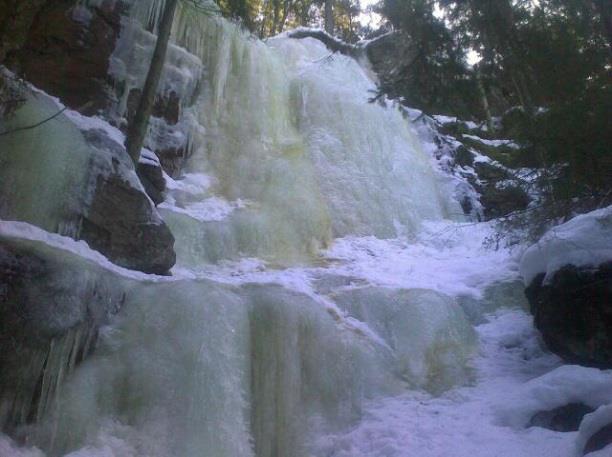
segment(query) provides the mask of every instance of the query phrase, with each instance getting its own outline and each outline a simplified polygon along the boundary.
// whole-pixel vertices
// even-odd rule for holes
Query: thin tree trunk
[[[334,31],[334,27],[333,4],[333,0],[325,0],[325,30],[328,34],[333,35]]]
[[[487,125],[489,132],[492,133],[494,129],[494,127],[491,113],[487,95],[482,79],[481,75],[480,70],[476,69],[477,84],[482,103],[483,109],[485,113]]]
[[[280,16],[280,0],[274,0],[273,3],[273,19],[271,31],[271,36],[272,36],[276,35],[278,27]]]
[[[176,8],[179,0],[166,0],[162,19],[159,25],[158,36],[146,80],[143,88],[141,97],[133,120],[128,129],[126,137],[126,149],[135,164],[137,164],[141,153],[155,99],[156,94],[164,64]]]
[[[285,0],[284,5],[283,15],[280,22],[278,32],[281,33],[283,32],[286,22],[292,6],[292,3],[290,3],[290,0]]]

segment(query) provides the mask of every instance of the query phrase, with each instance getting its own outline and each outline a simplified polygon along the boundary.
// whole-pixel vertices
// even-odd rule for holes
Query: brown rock
[[[92,114],[107,107],[111,97],[107,82],[109,59],[115,47],[120,31],[120,18],[125,6],[121,1],[105,0],[100,7],[75,6],[74,0],[46,1],[37,11],[22,45],[7,54],[7,64],[29,81],[46,92],[59,97],[63,103],[73,109],[80,109],[85,114]]]

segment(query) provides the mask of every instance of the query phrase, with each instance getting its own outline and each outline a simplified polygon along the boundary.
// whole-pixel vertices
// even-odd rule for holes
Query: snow
[[[521,260],[520,271],[525,285],[529,285],[538,274],[545,273],[544,283],[548,283],[559,269],[567,265],[573,265],[577,267],[596,267],[603,263],[612,260],[612,205],[589,213],[577,216],[569,221],[551,229],[535,244],[526,250]]]
[[[442,115],[433,115],[432,117],[438,122],[441,124],[448,124],[455,123],[458,121],[457,117],[454,117]]]
[[[189,216],[201,222],[220,221],[224,220],[237,209],[241,209],[246,207],[246,203],[241,199],[231,202],[219,197],[213,196],[200,201],[189,204],[182,207],[177,205],[171,198],[167,200],[157,207],[161,209],[164,209]]]
[[[417,240],[383,240],[372,237],[358,238],[345,238],[338,240],[326,254],[327,259],[340,261],[334,269],[343,274],[365,279],[373,283],[389,287],[415,287],[432,289],[452,296],[467,295],[479,297],[487,286],[495,282],[509,280],[515,277],[517,273],[516,259],[517,253],[507,250],[494,250],[483,247],[484,240],[493,233],[493,228],[487,224],[463,223],[437,223],[431,222],[423,225]]]
[[[474,135],[467,134],[463,134],[462,137],[477,141],[485,145],[495,147],[499,147],[504,146],[509,147],[515,149],[520,149],[520,146],[515,143],[511,140],[500,139],[496,140],[490,140],[484,139]]]
[[[150,165],[156,167],[161,167],[161,165],[159,159],[156,154],[148,149],[144,148],[141,150],[141,154],[139,159],[139,163]]]
[[[11,439],[4,435],[0,434],[0,457],[45,457],[43,453],[39,450],[35,448],[30,448],[18,447]]]
[[[541,377],[529,381],[516,391],[508,403],[502,410],[500,417],[503,423],[516,427],[524,427],[532,416],[539,411],[548,411],[572,403],[581,403],[595,408],[612,403],[612,370],[602,370],[574,365],[564,365]]]

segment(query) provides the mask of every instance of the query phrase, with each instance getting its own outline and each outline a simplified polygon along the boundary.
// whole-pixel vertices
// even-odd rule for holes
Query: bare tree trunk
[[[273,0],[273,19],[271,31],[270,35],[273,36],[277,34],[277,31],[279,23],[280,15],[280,0]]]
[[[325,0],[325,30],[328,34],[333,35],[334,31],[334,27],[333,4],[333,0]]]
[[[282,17],[279,26],[278,33],[282,33],[284,29],[287,19],[288,16],[293,5],[290,1],[291,0],[285,0],[284,3],[284,8]]]
[[[168,45],[177,4],[179,0],[166,0],[162,19],[159,25],[158,36],[146,80],[143,88],[141,97],[132,123],[129,125],[126,137],[126,150],[136,165],[140,157],[142,147],[147,131],[149,121],[153,107],[158,86],[166,56]]]
[[[483,108],[486,118],[487,126],[490,133],[492,133],[494,129],[494,126],[491,113],[487,95],[482,79],[481,74],[479,69],[476,69],[476,74],[478,90],[480,95]]]

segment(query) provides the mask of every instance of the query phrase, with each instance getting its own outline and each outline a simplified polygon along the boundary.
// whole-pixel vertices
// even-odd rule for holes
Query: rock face
[[[595,269],[586,267],[580,268],[568,265],[558,270],[549,282],[544,284],[544,273],[536,276],[526,290],[535,324],[541,333],[549,349],[569,362],[602,368],[612,368],[612,262],[608,262]]]
[[[45,1],[33,19],[21,46],[7,53],[6,62],[10,68],[15,70],[27,80],[43,90],[60,98],[65,105],[91,115],[109,106],[111,95],[107,79],[110,57],[113,51],[121,29],[121,15],[126,7],[123,2],[107,0],[100,2],[100,7],[87,7],[75,4],[73,0]]]
[[[391,97],[396,97],[401,94],[393,92],[394,86],[394,82],[400,77],[399,70],[410,71],[410,64],[415,59],[419,52],[418,47],[401,32],[395,32],[386,34],[369,42],[366,47],[366,52],[368,59],[371,63],[374,70],[382,83],[391,90],[388,95]]]
[[[58,384],[95,346],[99,327],[105,324],[121,308],[126,296],[121,278],[74,254],[57,249],[36,241],[0,236],[0,428],[7,429],[33,421],[48,407]]]
[[[42,7],[49,0],[31,0],[26,2],[19,0],[0,0],[0,62],[4,61],[7,53],[22,47],[26,40],[31,26],[36,16]]]

